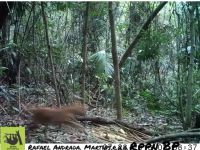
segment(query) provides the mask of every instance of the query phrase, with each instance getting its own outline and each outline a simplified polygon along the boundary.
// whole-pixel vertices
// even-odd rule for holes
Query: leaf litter
[[[44,131],[45,127],[44,126],[40,126],[36,128],[29,127],[30,119],[25,119],[18,114],[24,113],[17,108],[18,104],[17,103],[17,94],[18,90],[14,88],[9,90],[12,96],[15,100],[11,106],[11,102],[5,99],[4,97],[0,96],[0,115],[2,116],[0,119],[0,126],[25,126],[26,132],[26,143],[130,143],[134,141],[137,142],[142,142],[147,139],[151,137],[140,132],[125,128],[121,126],[115,125],[101,125],[88,122],[84,123],[84,131],[82,132],[79,131],[70,127],[66,127],[62,126],[61,128],[58,126],[49,126],[48,125],[46,135]],[[24,88],[21,92],[21,103],[27,106],[38,106],[39,103],[41,107],[42,106],[55,106],[56,102],[54,92],[54,90],[48,86],[46,86],[45,90],[41,90],[33,88]],[[141,114],[140,117],[130,113],[130,115],[124,117],[124,121],[146,128],[146,127],[153,130],[155,129],[157,122],[163,129],[167,124],[164,117],[155,117],[145,114]],[[88,111],[87,114],[89,116],[100,117],[112,119],[116,119],[116,111],[112,109],[108,108],[107,109],[101,108],[95,108]]]

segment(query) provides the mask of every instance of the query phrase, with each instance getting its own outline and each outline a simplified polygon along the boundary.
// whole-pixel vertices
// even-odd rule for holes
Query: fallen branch
[[[116,125],[120,126],[119,125],[123,126],[132,130],[136,130],[137,132],[141,132],[148,135],[155,135],[155,133],[153,133],[144,129],[144,128],[132,126],[125,122],[117,120],[110,120],[100,117],[77,117],[77,120],[80,121],[89,121],[93,123],[104,125],[108,125],[108,124],[112,125]]]
[[[148,131],[145,129],[141,127],[136,127],[136,125],[130,125],[127,123],[122,121],[116,120],[115,121],[115,122],[124,126],[131,129],[136,130],[145,134],[150,135],[154,135],[158,133],[155,133]]]
[[[77,117],[77,120],[80,121],[91,121],[91,122],[103,125],[108,124],[115,124],[115,121],[106,119],[105,118],[97,117]]]
[[[200,128],[194,128],[196,129],[191,129],[184,132],[200,132]]]
[[[144,142],[149,143],[153,143],[167,141],[171,141],[181,138],[199,138],[200,140],[200,132],[196,133],[190,132],[184,132],[182,133],[170,134],[154,138],[155,139],[148,140]]]

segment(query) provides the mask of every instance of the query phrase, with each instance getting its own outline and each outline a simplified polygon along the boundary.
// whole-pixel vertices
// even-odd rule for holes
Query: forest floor
[[[134,130],[128,128],[121,125],[101,125],[88,122],[82,123],[84,126],[84,131],[79,131],[70,127],[48,126],[47,131],[45,137],[44,130],[45,126],[41,126],[38,128],[29,128],[28,124],[29,120],[23,118],[18,108],[19,104],[19,96],[20,98],[20,104],[33,107],[36,106],[54,106],[56,102],[55,97],[54,91],[51,87],[47,86],[41,86],[40,88],[22,87],[20,89],[20,96],[19,93],[19,88],[9,88],[5,86],[1,86],[0,93],[0,117],[0,126],[26,126],[26,143],[122,143],[141,142],[148,139],[154,135],[148,135],[139,131]],[[136,126],[144,129],[150,132],[155,133],[159,135],[176,131],[181,131],[181,125],[176,117],[167,118],[162,115],[154,113],[146,112],[138,110],[138,113],[129,112],[124,114],[123,121],[130,125]],[[101,117],[107,119],[116,119],[116,110],[109,108],[102,108],[94,108],[88,111],[87,112],[87,116],[94,117]]]

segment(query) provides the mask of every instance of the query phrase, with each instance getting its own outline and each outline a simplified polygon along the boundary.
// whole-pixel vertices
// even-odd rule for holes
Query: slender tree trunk
[[[160,75],[160,69],[159,62],[159,58],[156,58],[155,61],[155,65],[154,63],[155,67],[154,65],[155,69],[154,71],[155,81],[155,86],[154,91],[155,95],[159,96],[160,94],[161,96],[162,87]]]
[[[8,20],[9,19],[5,19],[5,21],[2,27],[2,44],[1,42],[3,49],[5,47],[8,42],[8,31],[9,33],[8,28],[8,22],[7,24]]]
[[[117,52],[116,43],[115,26],[114,18],[113,13],[112,6],[112,2],[109,2],[109,17],[111,32],[112,51],[112,55],[114,70],[114,79],[115,95],[115,99],[117,103],[117,119],[120,120],[122,119],[122,103],[121,98],[120,81],[120,77],[119,66]]]
[[[198,42],[200,42],[200,13],[198,4],[196,4],[195,8],[196,6],[196,16],[198,27]]]
[[[35,46],[35,18],[36,14],[35,16],[36,11],[35,7],[36,3],[34,2],[32,3],[33,11],[32,24],[33,24],[32,33],[32,42],[34,54],[36,56],[37,54]],[[34,61],[33,59],[33,65],[32,67],[33,73],[32,72],[33,76],[34,81],[36,84],[37,85],[36,71],[37,69],[37,57],[35,57]]]
[[[185,128],[184,112],[184,107],[183,103],[182,92],[183,87],[181,83],[182,83],[181,78],[182,77],[181,74],[181,61],[179,56],[177,56],[177,77],[176,81],[177,85],[176,83],[177,87],[177,96],[178,102],[179,108],[178,106],[180,113],[180,117],[182,124],[184,130]],[[180,48],[181,50],[180,45],[181,39],[180,35],[176,37],[176,44],[177,54],[181,53],[180,52]],[[177,27],[181,29],[182,27],[181,28],[180,15],[177,13],[176,12],[177,18]]]
[[[89,6],[89,2],[87,2],[86,5],[85,16],[85,20],[83,30],[83,38],[82,53],[83,62],[82,67],[82,80],[81,91],[81,95],[85,102],[85,81],[86,69],[87,53],[87,42],[88,26],[88,18]]]
[[[48,51],[49,58],[52,71],[52,77],[54,85],[56,97],[57,102],[57,106],[61,107],[60,106],[60,100],[58,91],[57,86],[56,77],[54,65],[53,61],[52,52],[49,40],[48,32],[48,28],[47,21],[44,9],[44,4],[45,3],[41,2],[41,6],[42,10],[43,21],[45,26],[46,39]]]
[[[27,21],[25,27],[24,33],[21,41],[21,47],[24,43],[24,41],[28,33],[28,27],[32,13],[33,9],[33,8],[32,6],[30,13],[29,11],[29,16]]]
[[[191,3],[190,2],[191,8],[191,10],[189,10],[190,14],[190,33],[191,45],[191,49],[189,59],[190,60],[189,63],[188,75],[187,86],[187,92],[186,109],[186,129],[190,128],[191,126],[191,118],[192,108],[192,104],[193,98],[192,100],[193,88],[193,67],[194,59],[193,52],[195,48],[195,41],[194,36],[195,38],[194,22],[194,12],[195,8],[193,4]],[[188,9],[190,9],[189,7]]]

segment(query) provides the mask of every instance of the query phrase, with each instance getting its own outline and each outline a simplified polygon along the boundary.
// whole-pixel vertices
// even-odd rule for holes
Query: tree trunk
[[[184,112],[184,108],[182,94],[183,96],[182,92],[183,87],[181,83],[182,83],[181,68],[181,62],[180,57],[177,56],[177,77],[176,81],[177,89],[176,88],[177,92],[177,96],[178,102],[179,108],[178,106],[180,113],[180,118],[183,128],[184,130],[185,128]],[[176,38],[176,44],[177,54],[179,54],[181,50],[181,37],[179,34]],[[177,28],[181,29],[182,28],[181,25],[180,15],[177,13],[176,12],[177,18]]]
[[[191,46],[191,50],[189,56],[189,62],[188,75],[187,88],[187,92],[186,109],[186,120],[185,125],[186,123],[186,129],[190,128],[191,126],[191,118],[192,108],[192,104],[193,98],[192,100],[193,90],[193,68],[194,58],[193,54],[195,47],[194,48],[195,42],[195,38],[194,40],[195,35],[194,24],[194,12],[195,8],[193,4],[191,2],[190,6],[191,4],[191,10],[189,10],[190,14],[190,32]],[[190,9],[189,7],[188,9]]]
[[[117,119],[120,120],[122,119],[122,103],[121,98],[120,83],[120,79],[119,66],[117,52],[116,43],[115,26],[113,13],[112,6],[112,2],[109,2],[109,18],[111,31],[111,35],[112,51],[112,55],[114,70],[114,79],[115,95],[115,99],[117,103]]]
[[[82,80],[81,91],[81,95],[84,101],[85,101],[85,81],[86,69],[87,53],[87,42],[88,26],[88,18],[89,6],[89,2],[87,2],[86,5],[85,16],[85,20],[83,30],[83,38],[82,53],[83,62],[82,67]]]
[[[198,8],[199,8],[198,4],[196,4],[195,8],[196,6],[195,10],[196,8],[196,16],[197,22],[198,26],[197,24],[198,28],[197,31],[198,29],[198,42],[200,42],[200,12]]]
[[[52,71],[52,77],[54,85],[56,97],[57,102],[57,106],[60,107],[60,102],[59,95],[57,87],[56,76],[54,66],[52,54],[52,52],[49,40],[48,31],[47,26],[48,28],[47,21],[45,14],[44,8],[44,4],[45,3],[41,2],[42,13],[44,25],[45,27],[46,39],[48,51],[49,58]]]

